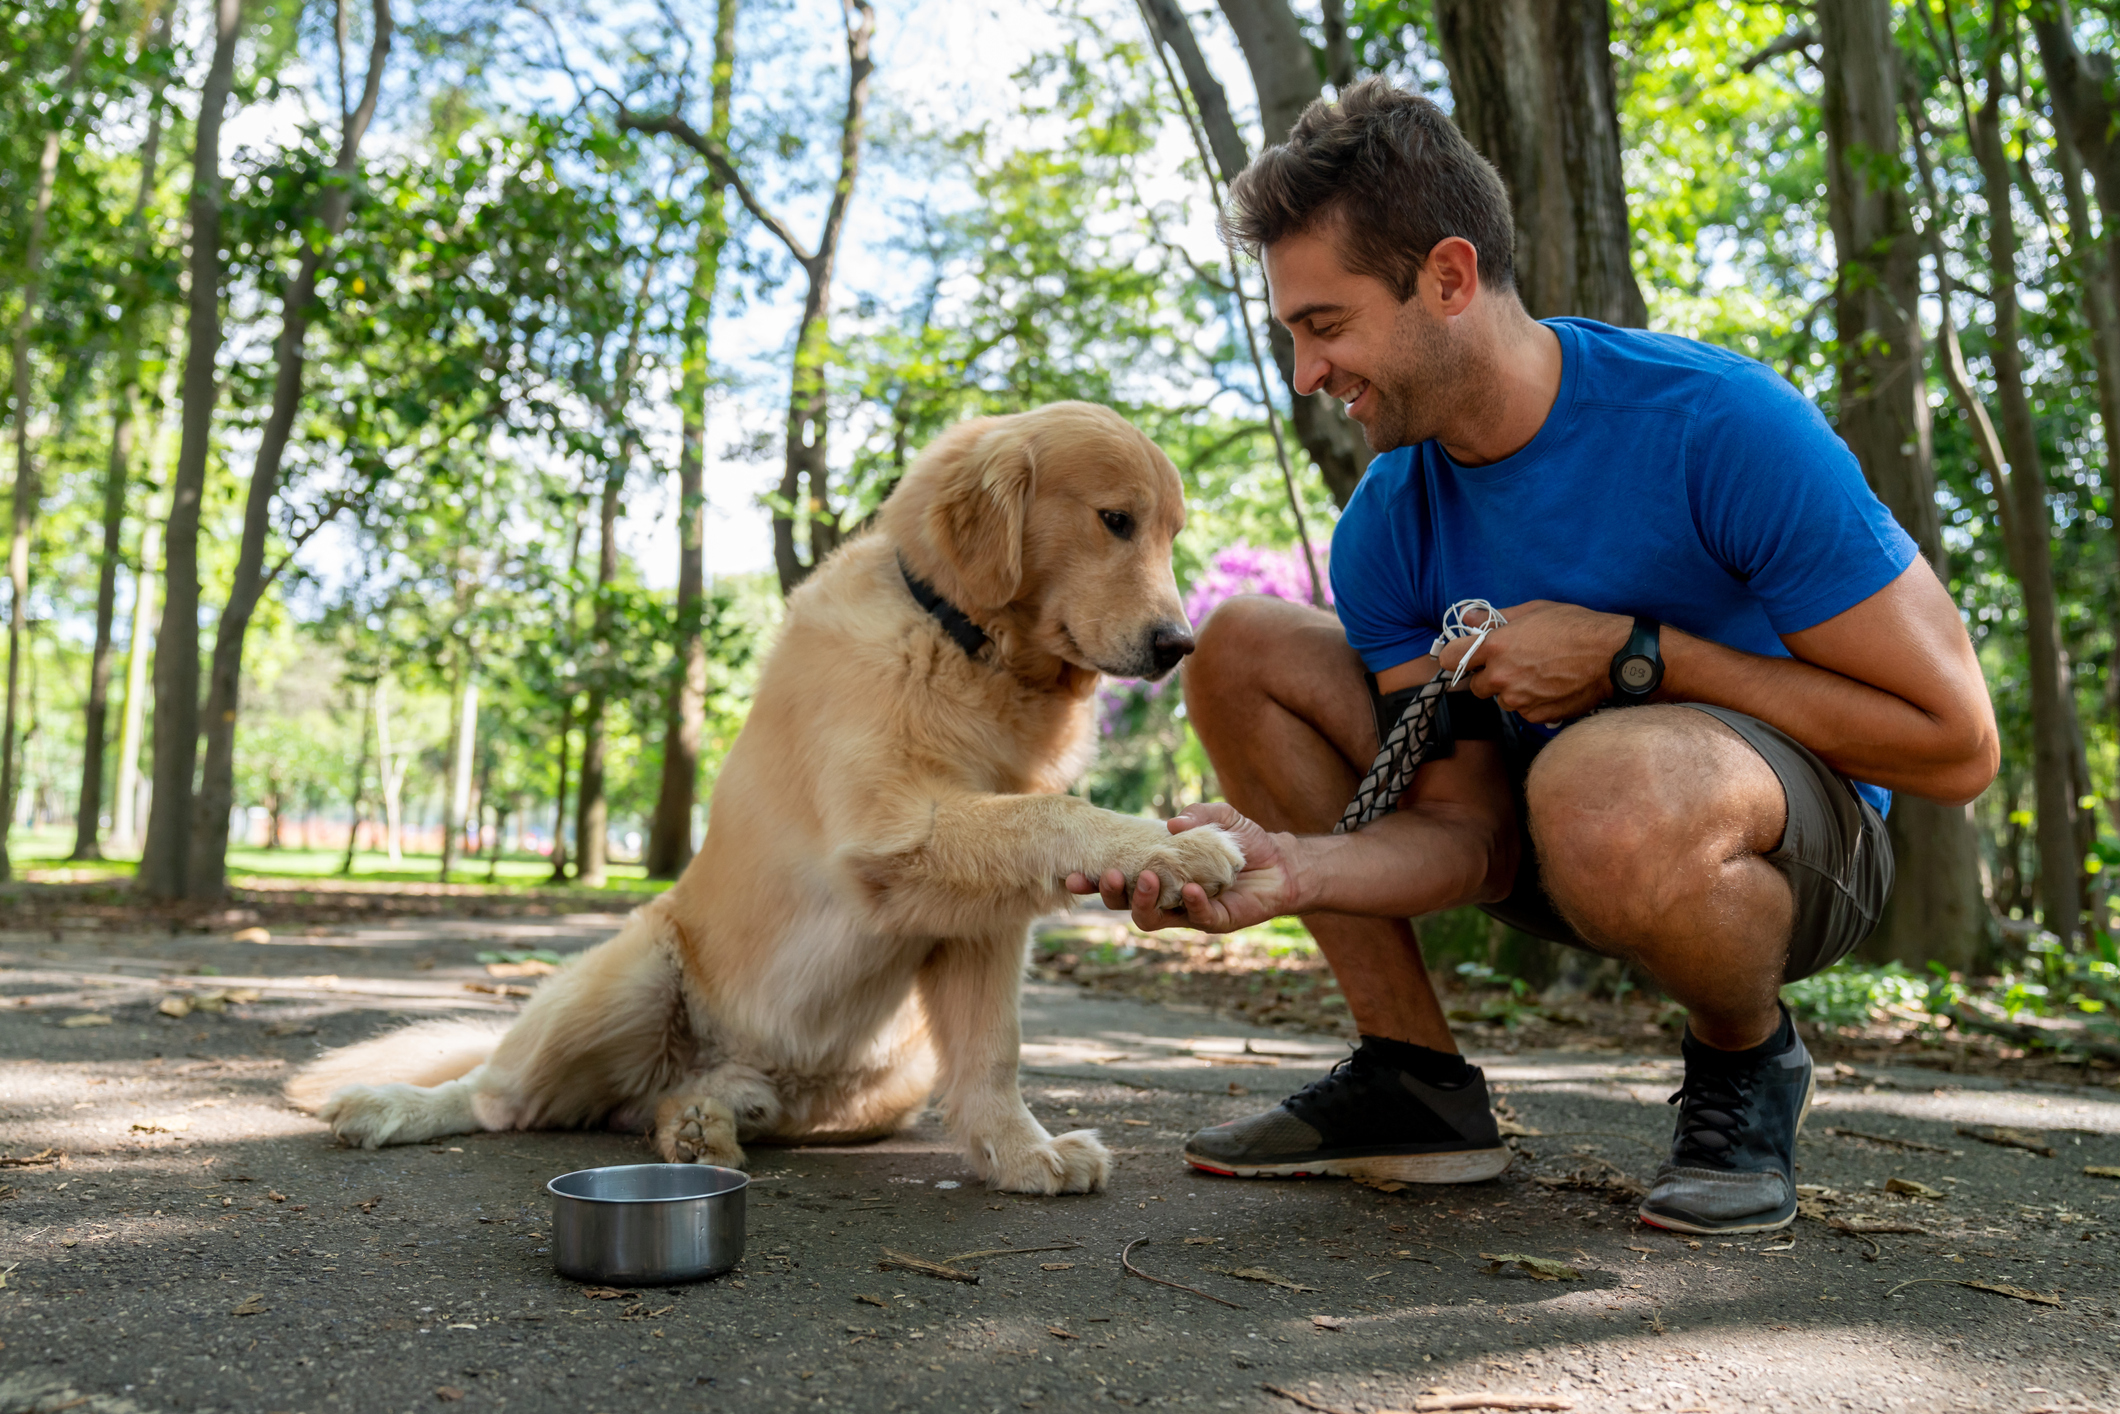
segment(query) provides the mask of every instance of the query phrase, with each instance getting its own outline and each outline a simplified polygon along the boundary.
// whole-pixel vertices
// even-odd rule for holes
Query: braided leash
[[[1456,687],[1469,668],[1487,634],[1507,621],[1484,599],[1466,599],[1452,605],[1429,652],[1438,656],[1449,642],[1468,637],[1475,640],[1446,682],[1443,670],[1420,688],[1386,735],[1377,754],[1333,831],[1335,835],[1353,832],[1394,811],[1410,786],[1415,773],[1435,752],[1437,712],[1444,693]],[[1468,615],[1478,612],[1485,616],[1477,626],[1465,622]]]

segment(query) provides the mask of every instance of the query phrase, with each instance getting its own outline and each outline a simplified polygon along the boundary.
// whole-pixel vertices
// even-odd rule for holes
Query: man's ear
[[[933,541],[950,563],[971,606],[995,608],[1014,600],[1022,584],[1024,524],[1032,497],[1035,471],[1032,441],[1019,419],[1005,419],[971,443],[948,471],[928,510],[928,529]]]

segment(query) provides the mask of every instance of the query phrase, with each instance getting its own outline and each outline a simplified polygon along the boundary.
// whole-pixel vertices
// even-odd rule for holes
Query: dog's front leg
[[[708,1164],[740,1169],[747,1166],[740,1139],[768,1130],[780,1119],[780,1097],[767,1077],[749,1066],[724,1064],[687,1080],[663,1098],[656,1110],[654,1141],[665,1162]]]
[[[1017,1076],[1020,1042],[1018,1007],[1025,940],[1018,936],[946,941],[930,953],[919,974],[919,988],[939,1068],[942,1106],[946,1123],[979,1175],[995,1190],[1044,1194],[1101,1191],[1109,1178],[1110,1156],[1093,1129],[1052,1136],[1036,1121],[1021,1097]]]

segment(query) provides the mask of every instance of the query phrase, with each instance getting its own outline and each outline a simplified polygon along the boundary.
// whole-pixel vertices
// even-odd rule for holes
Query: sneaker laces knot
[[[1667,1103],[1681,1106],[1673,1157],[1683,1163],[1695,1163],[1718,1168],[1730,1167],[1750,1105],[1752,1076],[1747,1072],[1721,1073],[1702,1071],[1688,1074],[1678,1091],[1667,1098]]]

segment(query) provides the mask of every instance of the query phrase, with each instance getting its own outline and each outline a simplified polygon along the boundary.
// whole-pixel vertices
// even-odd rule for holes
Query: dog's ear
[[[998,607],[1014,600],[1022,583],[1024,526],[1034,489],[1035,461],[1031,438],[1019,419],[1004,419],[972,441],[946,470],[928,510],[928,529],[933,541],[951,564],[969,602],[976,607]]]

